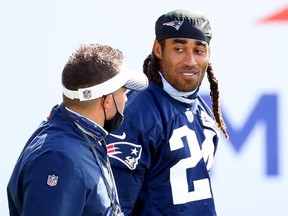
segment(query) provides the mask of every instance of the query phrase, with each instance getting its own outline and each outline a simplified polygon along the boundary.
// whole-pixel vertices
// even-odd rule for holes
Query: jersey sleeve
[[[151,101],[153,96],[149,92],[145,91],[140,93],[136,92],[131,92],[128,97],[128,101],[124,111],[124,121],[119,129],[109,134],[106,138],[108,153],[110,159],[118,193],[121,206],[125,215],[131,215],[136,202],[143,185],[144,177],[148,175],[152,165],[157,158],[157,148],[162,143],[163,135],[162,121],[159,112]],[[138,94],[144,94],[141,96]]]
[[[23,216],[34,214],[44,216],[57,215],[66,216],[81,215],[82,210],[83,210],[86,192],[83,178],[78,168],[73,161],[66,155],[60,152],[46,152],[33,161],[25,173],[22,173],[23,181],[24,200],[23,205]]]
[[[137,198],[142,186],[142,183],[147,169],[150,165],[151,158],[149,154],[149,150],[145,144],[146,142],[144,139],[140,140],[139,135],[137,135],[138,131],[136,128],[131,128],[131,124],[126,121],[122,125],[121,129],[114,132],[106,138],[107,144],[108,153],[110,160],[117,188],[119,198],[122,209],[125,215],[130,215],[132,211]],[[126,136],[125,139],[113,137],[114,134],[122,135]]]
[[[155,124],[155,118],[159,118],[156,112],[150,112],[146,109],[153,109],[143,106],[143,101],[134,101],[125,108],[124,117],[125,115],[124,121],[119,129],[109,134],[106,138],[108,153],[111,163],[121,206],[125,215],[131,215],[141,189],[144,178],[153,163],[155,157],[157,146],[163,138],[162,128],[160,128],[160,124]],[[130,97],[128,101],[129,103]]]
[[[125,216],[128,216],[132,214],[133,209],[141,188],[144,176],[144,172],[145,171],[136,173],[132,171],[130,171],[126,169],[122,169],[114,166],[113,169],[113,173],[115,178],[116,184],[117,189],[121,207],[123,212]]]

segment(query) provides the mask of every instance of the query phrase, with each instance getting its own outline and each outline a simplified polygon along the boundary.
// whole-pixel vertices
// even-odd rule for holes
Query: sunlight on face
[[[210,56],[209,46],[206,42],[193,39],[183,38],[172,38],[170,39],[166,39],[164,48],[158,57],[160,60],[160,69],[163,75],[168,82],[176,89],[183,92],[192,91],[196,89],[201,83],[204,77],[205,73],[207,69]]]

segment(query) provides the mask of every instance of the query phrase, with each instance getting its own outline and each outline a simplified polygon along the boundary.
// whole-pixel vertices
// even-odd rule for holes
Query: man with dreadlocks
[[[168,215],[212,216],[216,215],[213,196],[209,174],[219,139],[217,130],[221,129],[228,140],[228,136],[221,112],[219,99],[218,82],[214,76],[210,61],[210,40],[212,35],[209,22],[205,16],[198,11],[176,10],[160,16],[156,22],[155,30],[156,34],[152,52],[144,61],[143,69],[149,80],[149,88],[142,92],[131,92],[125,112],[126,117],[120,129],[111,133],[107,138],[108,150],[122,207],[125,215],[149,216]],[[213,114],[198,93],[201,84],[206,72],[210,83],[212,106]]]

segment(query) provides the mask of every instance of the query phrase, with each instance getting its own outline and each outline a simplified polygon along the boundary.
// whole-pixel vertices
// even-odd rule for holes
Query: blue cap
[[[193,10],[176,10],[169,12],[160,16],[156,22],[155,27],[156,40],[161,40],[169,38],[190,38],[205,41],[209,44],[212,36],[212,33],[209,21],[201,12]]]

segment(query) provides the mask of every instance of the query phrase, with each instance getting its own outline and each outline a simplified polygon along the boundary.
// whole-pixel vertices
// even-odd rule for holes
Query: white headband
[[[124,87],[131,90],[140,91],[145,90],[148,86],[148,80],[145,74],[143,73],[134,72],[120,71],[118,74],[106,81],[102,83],[89,87],[85,88],[81,88],[77,90],[70,90],[63,86],[63,94],[67,97],[71,99],[78,99],[81,101],[85,101],[95,99],[111,93],[121,88],[122,87]]]

